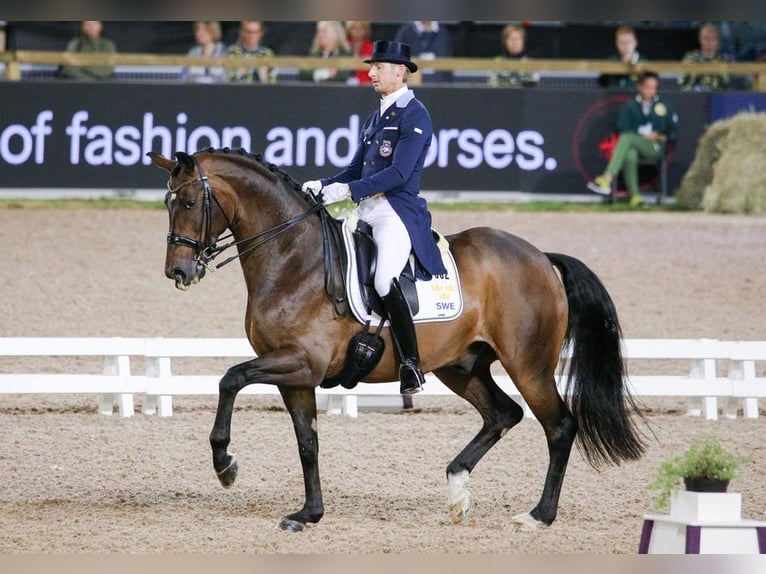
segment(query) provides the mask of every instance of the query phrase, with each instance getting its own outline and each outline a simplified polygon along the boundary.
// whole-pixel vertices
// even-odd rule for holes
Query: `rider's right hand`
[[[323,187],[321,181],[317,180],[311,180],[303,183],[301,188],[304,193],[308,193],[309,191],[315,194],[319,193]]]

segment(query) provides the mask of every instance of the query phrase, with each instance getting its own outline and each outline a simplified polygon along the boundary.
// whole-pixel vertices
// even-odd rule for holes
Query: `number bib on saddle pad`
[[[418,280],[415,282],[418,304],[409,306],[417,311],[413,315],[413,322],[448,321],[459,317],[462,311],[463,303],[458,271],[447,241],[442,235],[437,233],[438,237],[437,245],[441,253],[444,265],[447,270],[447,277],[435,276],[429,281]],[[362,323],[369,321],[376,323],[382,318],[374,311],[368,311],[360,285],[358,264],[354,234],[358,221],[357,217],[353,216],[342,221],[344,244],[347,254],[346,281],[346,291],[350,307],[355,317]],[[412,254],[409,260],[412,264]]]

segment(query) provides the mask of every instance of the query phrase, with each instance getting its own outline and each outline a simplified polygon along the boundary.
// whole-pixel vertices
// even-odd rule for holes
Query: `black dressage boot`
[[[409,306],[402,292],[397,279],[393,279],[390,291],[382,300],[391,325],[391,334],[400,357],[401,361],[399,372],[401,394],[414,394],[420,391],[425,381],[420,366],[416,334]]]

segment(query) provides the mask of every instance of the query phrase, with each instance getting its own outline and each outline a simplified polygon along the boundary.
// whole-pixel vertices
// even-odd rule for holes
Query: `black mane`
[[[251,153],[242,148],[235,150],[228,148],[229,147],[216,149],[211,147],[195,153],[207,153],[214,154],[233,155],[249,159],[253,161],[274,177],[283,180],[287,186],[292,188],[297,191],[301,192],[301,184],[287,172],[278,166],[272,163],[266,161],[261,153]]]

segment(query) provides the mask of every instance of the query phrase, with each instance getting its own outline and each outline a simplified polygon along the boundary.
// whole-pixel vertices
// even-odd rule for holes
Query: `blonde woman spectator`
[[[338,21],[318,21],[316,31],[309,53],[311,57],[329,58],[334,57],[347,57],[352,55],[343,25]],[[340,70],[333,68],[321,68],[313,70],[300,70],[299,79],[306,81],[322,82],[329,81],[346,82],[351,74],[350,70]]]
[[[222,57],[226,52],[226,46],[221,40],[222,34],[220,24],[216,21],[196,21],[193,26],[195,45],[187,51],[187,56],[204,57]],[[182,70],[181,80],[202,83],[219,83],[226,82],[228,78],[225,68],[218,66],[191,66]]]
[[[352,55],[362,60],[369,58],[373,52],[373,44],[371,38],[371,25],[369,21],[346,21],[345,26],[348,41]],[[371,81],[368,74],[368,68],[366,67],[350,75],[347,83],[356,84],[369,84]]]
[[[699,40],[700,48],[687,52],[682,59],[682,63],[733,62],[731,57],[719,50],[719,30],[712,22],[701,25],[699,32]],[[725,90],[729,88],[730,80],[728,74],[718,74],[714,73],[702,74],[695,74],[691,73],[678,77],[678,84],[683,90],[692,91],[710,91]]]
[[[110,39],[102,37],[103,23],[99,21],[81,21],[80,34],[68,42],[66,52],[87,53],[116,53],[115,43]],[[112,77],[114,70],[112,66],[65,66],[60,67],[59,74],[62,78],[89,80],[102,80]]]
[[[638,44],[637,38],[634,29],[629,26],[619,26],[615,32],[615,46],[618,52],[607,59],[614,61],[619,61],[623,63],[634,65],[640,62],[645,62],[646,58],[642,58],[637,48]],[[638,76],[637,72],[629,75],[621,74],[602,74],[598,80],[599,84],[604,87],[623,89],[635,89]]]
[[[254,58],[275,56],[273,50],[261,44],[264,34],[264,29],[262,21],[241,21],[239,29],[238,41],[227,49],[226,55],[230,57],[245,57]],[[275,81],[275,71],[265,66],[252,66],[251,67],[228,68],[231,82],[269,84]]]
[[[526,51],[526,30],[522,26],[508,25],[503,28],[501,37],[503,53],[495,58],[498,60],[511,60],[526,61],[528,57]],[[490,72],[488,79],[488,85],[495,87],[517,87],[538,85],[540,75],[535,72],[508,70]]]

